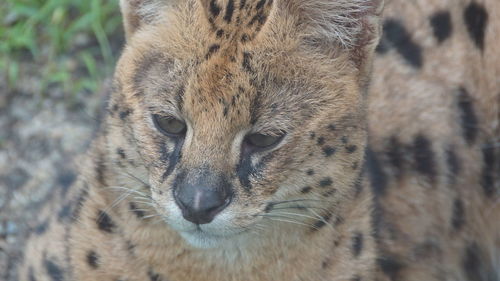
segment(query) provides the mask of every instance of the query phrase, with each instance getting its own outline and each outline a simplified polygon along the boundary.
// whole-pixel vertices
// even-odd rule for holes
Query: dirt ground
[[[33,228],[37,211],[54,188],[70,185],[75,180],[74,158],[85,151],[98,126],[110,85],[109,79],[105,81],[97,92],[80,94],[68,102],[68,94],[56,85],[49,86],[49,89],[42,92],[39,88],[35,65],[26,65],[15,90],[7,88],[5,81],[0,72],[0,280],[6,279],[10,266],[20,259],[24,240]]]

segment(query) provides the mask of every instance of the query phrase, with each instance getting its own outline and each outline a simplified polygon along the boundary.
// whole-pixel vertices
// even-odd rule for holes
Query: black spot
[[[349,141],[348,137],[347,136],[343,136],[341,137],[341,141],[343,144],[347,144]]]
[[[321,265],[322,269],[326,269],[330,267],[331,263],[331,258],[326,258],[322,263]]]
[[[323,137],[319,137],[317,140],[317,144],[319,145],[323,145],[325,142],[325,138]]]
[[[86,259],[87,263],[91,268],[96,269],[99,267],[99,257],[96,252],[92,251],[89,251],[86,256]]]
[[[369,147],[366,151],[366,160],[365,165],[368,172],[370,181],[373,191],[375,195],[383,195],[387,187],[387,177],[380,164],[374,151],[373,152]]]
[[[49,221],[48,219],[43,222],[37,225],[34,230],[36,235],[41,235],[45,233],[48,229],[49,225]]]
[[[313,175],[315,174],[313,173],[315,173],[313,169],[308,169],[306,173],[306,174],[310,176]]]
[[[244,43],[248,41],[249,41],[250,38],[249,38],[248,34],[244,33],[241,37],[241,42]]]
[[[73,171],[68,171],[63,169],[58,175],[57,179],[57,183],[62,187],[61,192],[61,194],[64,198],[66,194],[66,193],[71,185],[75,181],[76,177],[75,173],[71,172]]]
[[[325,177],[327,178],[322,179],[319,184],[320,184],[321,187],[326,187],[331,186],[333,182],[331,178],[329,177]]]
[[[312,231],[316,231],[325,226],[328,222],[331,217],[332,214],[330,213],[326,213],[328,214],[324,215],[321,217],[322,219],[317,220],[313,225],[311,228]]]
[[[354,235],[352,238],[352,252],[354,257],[358,257],[360,254],[363,248],[363,234],[358,232],[354,234]]]
[[[436,173],[436,168],[431,143],[427,138],[419,134],[415,139],[413,148],[416,170],[420,173],[427,176],[432,183],[435,179]]]
[[[121,159],[125,159],[126,158],[125,151],[121,148],[117,148],[116,152],[119,156]]]
[[[217,17],[220,13],[220,7],[216,4],[216,0],[211,0],[210,2],[209,9],[210,13],[215,17]]]
[[[489,197],[493,196],[495,192],[495,178],[494,180],[495,174],[495,145],[490,145],[482,148],[483,160],[483,165],[481,179],[481,185],[486,196]]]
[[[214,44],[210,46],[208,51],[206,55],[205,56],[206,59],[208,59],[215,53],[220,49],[220,45],[216,44]]]
[[[251,58],[251,54],[247,52],[244,52],[243,55],[243,59],[242,66],[244,69],[245,70],[251,73],[253,73],[254,72],[251,66],[250,62]]]
[[[484,50],[484,44],[487,24],[488,22],[488,14],[485,8],[481,5],[475,2],[471,2],[466,8],[463,15],[464,19],[469,35],[474,42],[477,48]]]
[[[163,281],[162,277],[157,273],[155,272],[151,269],[148,272],[148,276],[151,281]]]
[[[136,205],[132,202],[130,202],[129,205],[130,210],[134,213],[135,213],[136,216],[141,219],[142,218],[143,218],[145,214],[144,211],[138,209]]]
[[[382,37],[383,38],[380,38],[379,44],[376,46],[375,51],[378,54],[382,55],[386,54],[389,50],[390,48],[389,43],[386,38]]]
[[[226,7],[226,11],[223,19],[227,22],[230,23],[233,15],[234,9],[234,0],[228,0],[228,3]]]
[[[99,210],[98,213],[96,220],[97,225],[100,230],[110,233],[112,233],[115,227],[115,224],[109,215],[105,212],[101,210]]]
[[[469,281],[486,281],[482,276],[482,268],[481,264],[484,262],[481,260],[479,247],[474,242],[466,247],[464,255],[462,262],[463,269]]]
[[[30,266],[28,272],[28,280],[31,281],[37,281],[37,278],[36,280],[34,270],[32,266]]]
[[[423,64],[422,50],[420,46],[413,42],[411,36],[402,23],[394,19],[389,19],[384,22],[383,27],[383,36],[389,42],[391,46],[395,47],[399,54],[404,58],[407,63],[416,68],[421,68]]]
[[[274,208],[275,204],[276,203],[271,202],[267,204],[264,210],[266,214],[267,213],[268,213]]]
[[[132,110],[130,109],[126,109],[122,111],[119,114],[120,119],[124,121],[132,112]]]
[[[136,246],[131,242],[133,241],[127,240],[125,241],[127,250],[128,251],[130,255],[134,256],[135,254],[134,250]]]
[[[315,132],[310,132],[310,138],[313,139],[317,136],[316,135]]]
[[[302,188],[300,192],[304,194],[309,192],[313,189],[309,186],[306,186]]]
[[[322,196],[325,197],[329,197],[334,194],[335,194],[337,190],[335,189],[332,189],[328,190],[329,191],[323,193]]]
[[[402,146],[396,137],[391,137],[389,141],[389,142],[386,154],[391,165],[394,171],[395,171],[396,177],[400,178],[403,174],[404,170],[404,165],[403,156],[404,154]]]
[[[44,259],[44,266],[46,270],[48,275],[51,279],[53,281],[61,281],[65,280],[63,270],[56,264],[52,261],[47,259]]]
[[[465,88],[460,88],[459,91],[458,101],[458,105],[460,112],[461,121],[463,132],[464,137],[470,145],[474,142],[477,136],[478,132],[478,120],[476,115],[474,109],[471,99],[468,93]]]
[[[440,11],[431,16],[430,21],[431,25],[433,29],[434,36],[435,36],[439,43],[441,43],[447,39],[448,38],[449,38],[452,32],[452,27],[451,16],[449,12],[447,11]]]
[[[222,29],[218,29],[220,30],[217,30],[216,34],[217,38],[221,38],[224,34],[224,30]]]
[[[335,131],[336,130],[336,126],[334,124],[330,124],[329,123],[328,128],[330,131]]]
[[[398,276],[400,272],[404,267],[403,263],[394,258],[387,257],[384,257],[377,259],[378,266],[381,268],[382,272],[388,276],[392,280],[397,280]]]
[[[356,275],[357,276],[352,277],[351,280],[352,281],[361,281],[362,280],[361,277]]]
[[[64,204],[61,209],[58,213],[58,221],[61,222],[66,221],[70,221],[72,220],[72,216],[71,216],[73,212],[72,204],[70,203],[66,203],[68,204]]]
[[[463,202],[461,199],[456,199],[453,204],[452,216],[451,223],[452,227],[456,230],[460,230],[464,224],[465,222],[465,210]]]
[[[446,152],[446,158],[447,164],[449,168],[450,174],[451,177],[452,175],[452,182],[454,182],[457,175],[460,173],[461,167],[460,163],[456,154],[453,148],[449,148]]]
[[[256,8],[257,10],[262,9],[266,1],[267,0],[261,0],[257,3]]]
[[[329,157],[333,155],[336,151],[337,150],[333,147],[329,146],[324,146],[322,150],[323,150],[323,154],[327,157]]]
[[[347,147],[346,145],[346,150],[349,154],[353,153],[357,150],[357,146],[355,145],[348,145]]]

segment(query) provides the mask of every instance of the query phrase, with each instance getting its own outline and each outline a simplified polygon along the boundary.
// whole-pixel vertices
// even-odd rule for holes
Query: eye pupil
[[[180,120],[177,119],[172,117],[167,117],[154,114],[153,118],[155,125],[159,131],[167,135],[176,136],[182,135],[185,133],[186,129],[186,124]]]
[[[282,138],[282,136],[272,136],[256,133],[257,134],[252,134],[247,136],[246,138],[246,142],[251,145],[260,148],[266,148],[278,143]]]

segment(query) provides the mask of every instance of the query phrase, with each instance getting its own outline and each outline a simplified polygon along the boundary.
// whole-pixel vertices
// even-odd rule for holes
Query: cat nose
[[[218,214],[228,206],[232,198],[232,193],[230,189],[222,187],[214,187],[203,185],[187,184],[183,186],[179,186],[174,195],[175,202],[181,210],[184,218],[189,221],[196,224],[206,224],[211,222],[215,217]]]

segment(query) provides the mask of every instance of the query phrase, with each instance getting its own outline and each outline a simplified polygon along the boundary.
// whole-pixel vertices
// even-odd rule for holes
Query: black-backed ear
[[[150,23],[156,20],[159,15],[159,13],[166,4],[167,0],[120,0],[120,6],[123,18],[124,27],[126,35],[127,40],[131,37],[133,33],[137,30],[143,25]]]
[[[367,58],[371,56],[379,40],[381,33],[381,18],[384,4],[384,0],[314,0],[300,1],[296,1],[300,12],[300,27],[304,32],[304,43],[311,47],[319,48],[321,52],[332,53],[340,51],[349,51],[353,59],[358,66],[362,68]]]

